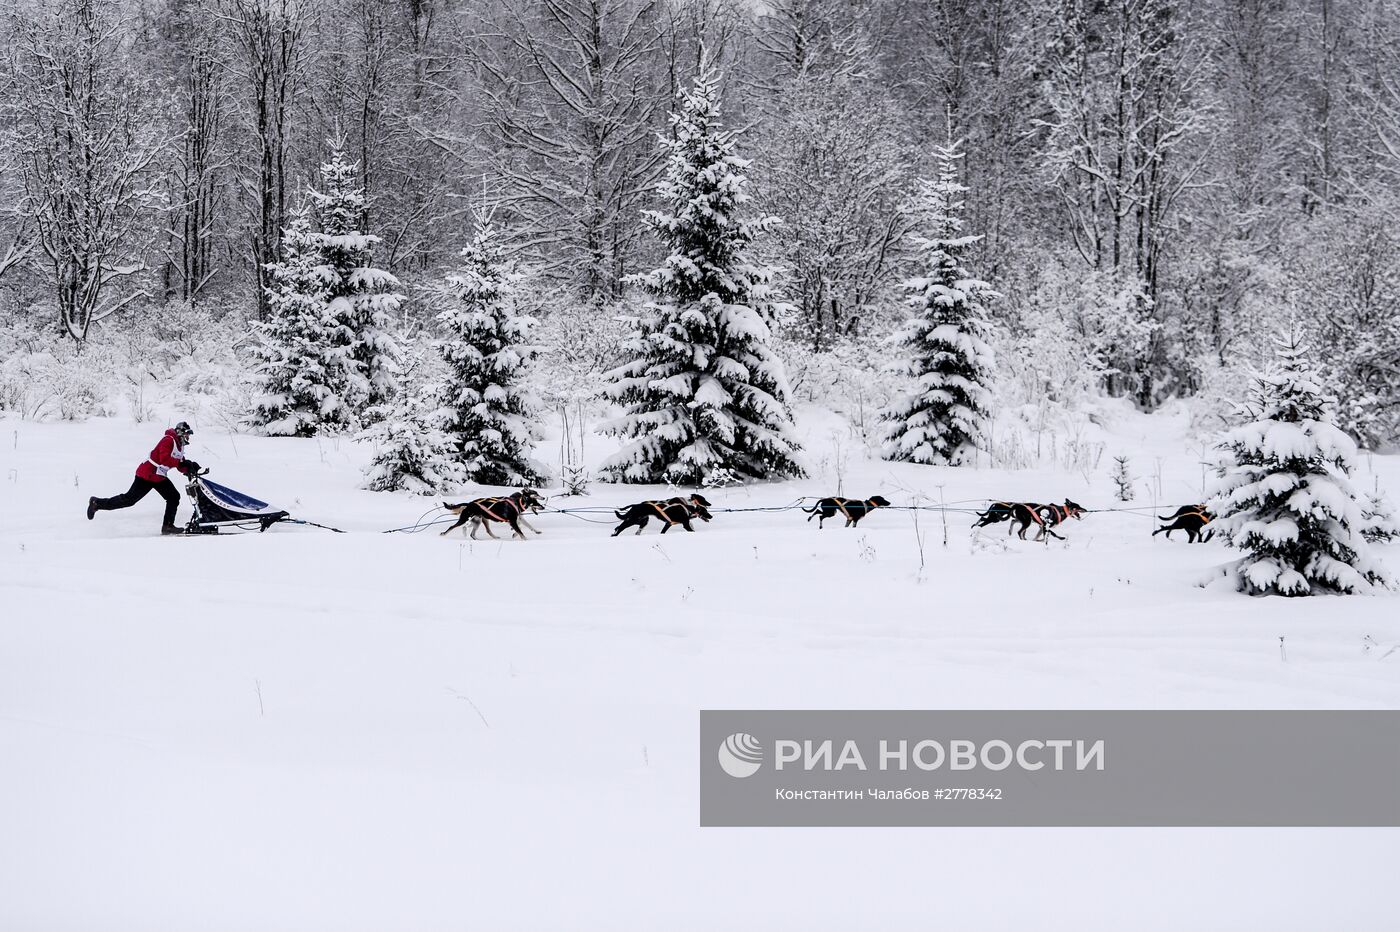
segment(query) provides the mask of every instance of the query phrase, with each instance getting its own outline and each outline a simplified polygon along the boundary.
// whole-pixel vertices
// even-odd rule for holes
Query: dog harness
[[[1182,514],[1178,517],[1189,517],[1193,516],[1201,519],[1203,524],[1207,524],[1212,521],[1212,517],[1207,514],[1203,511],[1194,511]]]
[[[674,525],[680,522],[671,518],[667,512],[666,508],[673,503],[653,501],[649,501],[645,503],[650,505],[657,513],[660,517],[670,525]]]
[[[851,504],[851,500],[837,498],[833,500],[837,507],[841,512],[848,522],[853,520],[847,508]],[[861,506],[865,506],[869,503],[864,502],[860,502]],[[870,510],[866,507],[862,513],[862,517],[865,510]]]
[[[514,507],[517,513],[522,510],[512,497],[480,499],[475,502],[481,506],[484,513],[497,522],[506,523],[511,519],[509,513],[504,517],[497,515],[493,510],[496,506],[504,503]]]

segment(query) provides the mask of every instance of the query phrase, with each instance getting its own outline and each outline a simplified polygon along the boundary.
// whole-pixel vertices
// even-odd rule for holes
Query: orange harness
[[[847,507],[854,503],[862,506],[862,516],[874,507],[868,502],[863,500],[859,501],[850,500],[842,498],[835,498],[833,501],[838,509],[848,521],[853,520]]]
[[[1180,517],[1188,517],[1192,516],[1199,517],[1202,521],[1203,524],[1208,524],[1213,520],[1211,516],[1202,511],[1194,511],[1182,514]]]
[[[504,502],[515,509],[516,513],[520,512],[520,507],[512,497],[499,498],[476,499],[477,504],[481,506],[483,512],[493,520],[503,523],[509,522],[511,516],[508,514],[504,517],[497,515],[493,509]]]
[[[671,518],[667,512],[666,507],[675,503],[652,501],[647,501],[646,504],[650,505],[657,513],[660,517],[670,525],[674,525],[680,522]]]

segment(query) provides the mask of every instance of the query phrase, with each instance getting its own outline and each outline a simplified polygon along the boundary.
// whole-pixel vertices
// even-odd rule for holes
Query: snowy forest
[[[542,412],[565,427],[554,471],[568,470],[580,424],[632,439],[677,417],[653,376],[707,273],[679,274],[698,194],[679,159],[713,157],[733,175],[717,270],[751,314],[730,327],[756,355],[743,439],[763,449],[695,464],[668,477],[701,480],[712,466],[742,475],[793,474],[783,430],[790,404],[818,403],[844,414],[886,458],[951,461],[980,446],[981,416],[1024,406],[1074,408],[1086,397],[1125,398],[1144,412],[1183,398],[1206,426],[1222,429],[1282,330],[1301,327],[1343,428],[1362,448],[1383,450],[1400,438],[1400,188],[1400,7],[1384,0],[409,0],[9,0],[0,116],[0,407],[25,417],[74,419],[129,409],[139,420],[154,398],[200,397],[223,423],[300,436],[368,431],[386,450],[380,483],[529,480],[538,468],[525,458]],[[929,373],[900,352],[942,242],[948,269],[975,283],[956,353],[976,390],[930,414],[906,393]],[[455,445],[454,472],[414,478],[414,462]],[[657,479],[644,450],[609,466],[618,478]],[[932,441],[908,426],[939,417],[953,432]],[[728,415],[694,414],[722,447]],[[713,139],[686,154],[687,135],[713,123]]]

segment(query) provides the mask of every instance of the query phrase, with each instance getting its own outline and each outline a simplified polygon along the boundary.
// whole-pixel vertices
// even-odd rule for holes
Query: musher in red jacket
[[[123,509],[132,506],[154,489],[166,502],[161,534],[180,534],[184,531],[174,523],[180,497],[174,485],[166,476],[172,467],[189,476],[197,474],[200,470],[199,464],[185,457],[184,450],[192,436],[192,428],[182,420],[175,427],[168,429],[152,451],[148,459],[137,467],[135,478],[128,492],[109,498],[90,497],[86,515],[90,521],[98,511]]]

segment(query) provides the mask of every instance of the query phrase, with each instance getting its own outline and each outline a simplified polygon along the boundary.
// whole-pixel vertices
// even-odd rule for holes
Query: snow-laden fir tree
[[[253,324],[258,392],[250,421],[270,435],[307,437],[344,430],[356,417],[342,396],[350,361],[348,344],[340,338],[340,326],[328,315],[326,295],[319,270],[322,258],[311,238],[311,224],[308,209],[297,210],[283,236],[282,261],[268,265],[269,320]]]
[[[994,368],[994,355],[986,340],[985,304],[996,295],[987,283],[972,277],[963,264],[967,249],[982,237],[963,234],[963,196],[967,188],[958,181],[958,168],[962,155],[956,142],[934,148],[939,170],[936,179],[922,181],[914,210],[919,229],[912,238],[921,273],[903,283],[914,315],[895,337],[902,350],[901,373],[913,379],[912,391],[893,401],[881,416],[887,423],[882,453],[885,459],[930,464],[958,465],[988,443],[986,423],[990,402],[989,384]]]
[[[517,277],[502,253],[495,229],[486,216],[479,216],[474,240],[462,250],[460,269],[447,277],[445,289],[446,308],[436,317],[446,334],[437,349],[449,372],[441,393],[448,412],[444,427],[453,439],[469,480],[488,485],[536,484],[542,478],[529,459],[531,443],[539,437],[534,424],[538,404],[522,384],[528,362],[539,352],[526,341],[535,320],[516,312],[512,294]]]
[[[373,444],[375,453],[366,471],[366,489],[374,491],[405,491],[426,495],[443,493],[462,483],[467,477],[460,461],[455,439],[444,427],[451,413],[439,404],[438,392],[434,389],[417,386],[400,392],[394,401],[371,413],[370,419],[376,423],[355,437],[359,441]]]
[[[1363,526],[1362,533],[1367,541],[1373,543],[1389,542],[1400,536],[1400,521],[1397,517],[1395,507],[1386,494],[1378,486],[1367,496],[1367,500],[1362,509]]]
[[[333,144],[331,161],[320,166],[320,188],[310,193],[316,228],[308,236],[320,255],[319,273],[326,298],[329,317],[337,325],[331,336],[334,347],[349,349],[343,397],[353,410],[369,413],[389,400],[397,389],[398,346],[392,332],[391,314],[398,309],[405,297],[393,291],[400,283],[391,273],[372,267],[372,251],[379,238],[362,230],[366,207],[363,190],[357,184],[355,164],[347,161],[339,144]]]
[[[652,298],[639,330],[623,347],[631,361],[608,373],[607,397],[624,405],[624,415],[604,425],[604,430],[629,442],[602,466],[605,473],[619,482],[697,484],[720,469],[746,480],[800,475],[785,372],[768,342],[776,308],[772,285],[773,269],[752,263],[746,254],[754,238],[777,223],[775,218],[741,218],[747,200],[746,160],[736,156],[734,132],[722,130],[719,115],[719,78],[703,61],[692,87],[681,94],[679,107],[671,116],[672,136],[661,143],[667,158],[667,175],[660,187],[664,208],[644,213],[646,223],[670,250],[662,267],[628,280],[643,287]]]
[[[1355,454],[1355,443],[1335,425],[1330,401],[1315,378],[1300,337],[1295,332],[1278,342],[1278,365],[1257,380],[1254,402],[1245,406],[1244,413],[1252,419],[1225,434],[1220,478],[1207,509],[1216,516],[1213,526],[1229,545],[1247,554],[1226,568],[1239,590],[1253,594],[1307,595],[1317,593],[1359,593],[1392,583],[1387,572],[1371,553],[1362,532],[1365,519],[1348,477]]]

